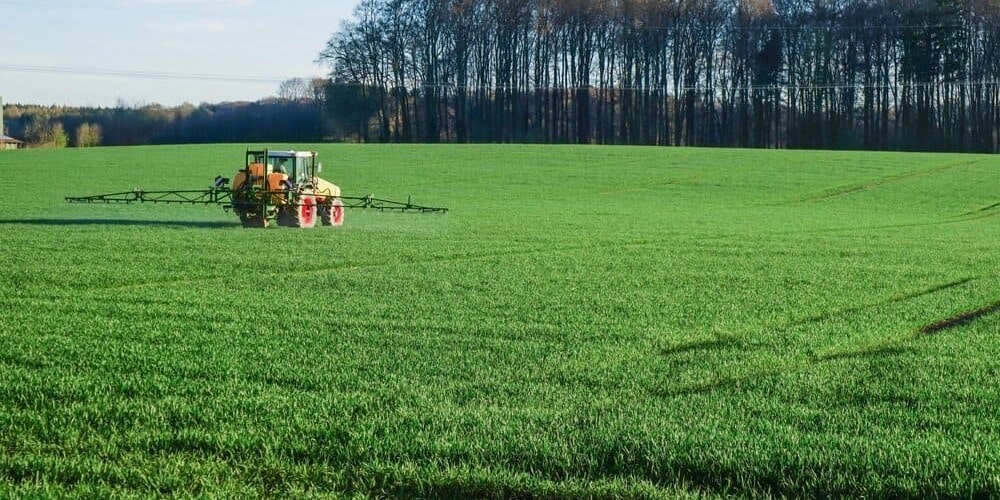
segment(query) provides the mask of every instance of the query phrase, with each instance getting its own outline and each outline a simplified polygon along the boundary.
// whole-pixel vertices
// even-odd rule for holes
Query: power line
[[[721,26],[721,31],[763,31],[767,32],[774,31],[852,31],[885,30],[889,31],[900,30],[956,29],[985,28],[994,28],[1000,25],[995,23],[983,23],[981,24],[949,24],[899,25],[876,25],[854,26],[818,26],[814,25],[808,26],[789,26],[785,25],[765,26]],[[626,26],[636,30],[650,30],[677,31],[686,29],[686,26],[629,26],[625,24],[619,24],[619,26]]]
[[[38,1],[10,0],[0,0],[0,4],[15,7],[22,7],[35,9],[40,8],[59,11],[70,10],[84,10],[90,12],[110,11],[121,12],[141,12],[146,9],[162,12],[182,14],[204,14],[206,10],[196,10],[188,8],[179,8],[175,5],[169,3],[165,4],[147,3],[142,5],[126,6],[119,6],[104,4],[97,5],[92,1],[67,4],[56,4]],[[210,8],[215,11],[221,11],[225,6],[210,3]]]
[[[52,74],[75,76],[90,76],[143,79],[170,81],[202,81],[253,84],[280,84],[284,79],[275,77],[240,75],[228,75],[193,73],[165,72],[134,70],[110,69],[82,68],[9,64],[0,64],[0,71],[9,72]]]
[[[793,91],[804,92],[838,90],[898,90],[909,88],[965,87],[988,86],[1000,87],[1000,80],[987,81],[927,82],[903,82],[876,84],[807,84],[795,85],[787,84],[736,86],[679,86],[675,89],[673,85],[662,85],[641,87],[633,86],[523,86],[463,85],[444,83],[426,83],[403,87],[387,87],[382,90],[390,92],[404,90],[425,89],[473,92],[492,92],[503,91],[507,92],[570,91],[588,90],[594,91],[661,92],[665,94],[672,91],[703,93],[757,91],[755,92]],[[337,81],[336,85],[356,87],[376,87],[373,85],[356,82],[345,83]]]
[[[0,5],[23,7],[38,8],[57,10],[74,9],[92,11],[96,9],[106,10],[124,11],[128,9],[111,6],[96,6],[92,3],[82,4],[78,4],[60,5],[43,2],[34,2],[15,0],[0,0]]]

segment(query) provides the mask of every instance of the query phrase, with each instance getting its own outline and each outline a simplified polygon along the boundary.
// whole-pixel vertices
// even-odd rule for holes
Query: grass
[[[328,177],[349,192],[450,207],[447,216],[349,212],[343,229],[242,230],[234,216],[212,207],[68,205],[62,197],[131,189],[207,187],[216,174],[230,175],[242,159],[244,146],[207,146],[21,151],[0,155],[0,269],[0,496],[211,495],[539,497],[862,496],[1000,496],[1000,305],[1000,206],[1000,169],[995,156],[655,148],[501,146],[318,146]]]

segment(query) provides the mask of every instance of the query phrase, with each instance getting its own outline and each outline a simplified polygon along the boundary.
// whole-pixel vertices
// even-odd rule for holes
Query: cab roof
[[[294,151],[286,151],[268,150],[267,153],[269,157],[280,158],[308,158],[313,156],[314,152],[304,151],[300,152]]]

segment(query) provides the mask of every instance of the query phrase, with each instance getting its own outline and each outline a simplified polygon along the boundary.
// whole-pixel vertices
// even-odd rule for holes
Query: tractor
[[[343,226],[345,209],[371,209],[381,211],[436,213],[446,213],[448,208],[415,205],[408,199],[405,203],[368,196],[343,196],[338,186],[319,177],[322,167],[316,152],[284,151],[262,149],[246,151],[244,167],[238,170],[231,180],[218,175],[210,189],[153,191],[137,190],[78,197],[66,197],[66,201],[74,203],[126,203],[217,204],[236,213],[243,227],[264,228],[274,225],[301,228],[312,228],[318,226]]]
[[[317,162],[317,152],[277,151],[261,150],[246,152],[246,167],[235,173],[232,185],[232,210],[239,217],[243,227],[266,227],[273,221],[280,226],[310,228],[320,223],[325,226],[342,226],[344,219],[344,206],[339,187],[317,176],[322,170],[322,164]],[[225,179],[216,179],[217,187],[225,186]]]

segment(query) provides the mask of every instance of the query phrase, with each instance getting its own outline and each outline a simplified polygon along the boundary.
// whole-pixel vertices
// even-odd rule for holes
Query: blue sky
[[[19,103],[107,106],[159,103],[167,105],[257,99],[276,94],[279,81],[289,78],[326,75],[327,68],[314,64],[317,56],[342,21],[349,18],[358,0],[74,0],[0,0],[0,12],[4,21],[0,39],[0,93],[6,103]],[[253,78],[242,81],[218,81],[220,74]],[[153,73],[152,78],[124,77],[136,73]],[[187,75],[205,75],[195,80]],[[181,74],[169,78],[162,73]]]

